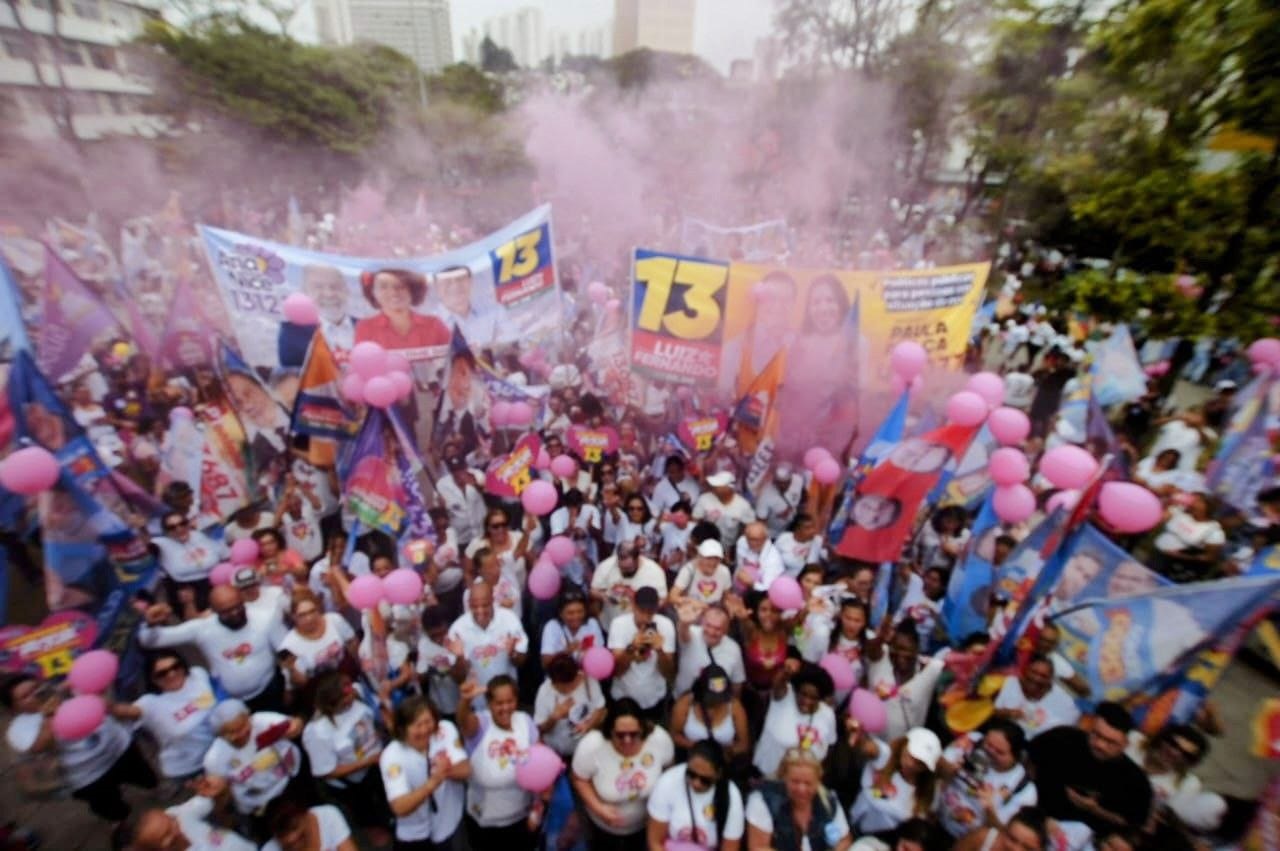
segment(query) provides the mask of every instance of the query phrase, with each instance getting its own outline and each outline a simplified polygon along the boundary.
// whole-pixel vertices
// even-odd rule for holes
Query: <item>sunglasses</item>
[[[689,781],[696,784],[707,787],[713,786],[717,782],[718,778],[714,776],[702,774],[689,769],[686,765],[686,775]]]
[[[190,526],[189,521],[182,521],[177,523],[165,524],[164,529],[167,531],[173,531]]]
[[[160,680],[165,678],[174,673],[182,670],[180,666],[176,665],[172,665],[153,670],[152,675],[153,679]]]
[[[613,731],[612,737],[621,741],[635,741],[641,738],[641,731]]]
[[[497,529],[508,528],[509,523],[505,522],[499,522],[495,523],[486,524],[488,529]]]

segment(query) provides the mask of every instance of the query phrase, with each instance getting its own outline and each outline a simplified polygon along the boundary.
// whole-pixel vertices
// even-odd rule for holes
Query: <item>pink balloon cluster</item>
[[[294,324],[305,326],[314,326],[320,324],[320,315],[317,306],[309,296],[300,292],[295,292],[285,298],[282,305],[282,311],[286,320]]]
[[[119,670],[119,659],[113,652],[102,649],[88,651],[75,659],[68,674],[67,681],[76,694],[88,694],[97,695],[106,691],[114,681]]]
[[[58,707],[51,722],[52,731],[57,740],[69,742],[77,741],[88,737],[101,726],[106,716],[106,703],[99,694],[81,694],[62,702]]]
[[[521,502],[524,509],[537,516],[544,516],[550,514],[556,507],[558,500],[558,495],[553,485],[546,481],[536,480],[527,485],[521,493]]]
[[[561,585],[561,574],[549,557],[544,556],[535,565],[528,575],[527,583],[531,595],[539,600],[549,600],[554,598],[559,592]]]
[[[1082,489],[1098,471],[1099,463],[1089,452],[1080,447],[1072,445],[1062,445],[1048,451],[1040,458],[1039,471],[1055,487],[1066,490],[1075,490]]]
[[[511,402],[499,401],[492,406],[490,417],[494,427],[526,428],[532,424],[535,415],[532,407],[528,402],[522,401]]]
[[[341,391],[349,401],[366,404],[378,408],[385,409],[410,396],[413,388],[410,362],[398,352],[389,352],[377,343],[366,341],[354,345],[350,357],[350,370],[342,382]]]
[[[1104,521],[1117,531],[1128,534],[1137,534],[1154,528],[1163,518],[1163,508],[1158,497],[1148,489],[1132,482],[1105,482],[1099,492],[1098,509]]]
[[[7,489],[15,493],[26,496],[36,495],[52,488],[58,479],[60,471],[58,462],[54,455],[42,447],[36,446],[29,446],[14,451],[0,462],[0,483]]]
[[[382,579],[374,574],[365,574],[352,580],[347,591],[347,599],[355,607],[360,610],[370,610],[376,608],[386,597],[386,590]]]
[[[1256,372],[1273,374],[1280,373],[1280,339],[1272,338],[1265,338],[1254,341],[1247,349],[1247,354]]]
[[[1005,393],[1005,386],[1004,379],[997,374],[990,372],[980,372],[971,376],[967,381],[965,389],[978,395],[986,402],[989,408],[994,410],[1003,404]]]
[[[979,425],[986,419],[989,409],[989,402],[973,390],[961,390],[951,396],[948,400],[946,408],[947,418],[951,423],[964,427],[971,427]],[[1003,384],[1001,384],[1000,391],[1001,399],[1003,396]]]
[[[565,566],[576,557],[576,547],[571,539],[563,535],[557,535],[548,540],[543,552],[555,567],[559,568]]]
[[[1015,446],[1021,443],[1029,436],[1031,425],[1029,419],[1025,413],[1015,408],[1009,407],[998,407],[989,414],[987,421],[987,425],[993,437],[1003,446]]]
[[[387,601],[395,605],[411,605],[417,603],[421,600],[424,584],[420,575],[412,569],[404,568],[399,568],[392,571],[382,579],[382,585]]]
[[[842,472],[841,465],[825,447],[815,446],[805,452],[803,458],[805,467],[813,474],[814,480],[823,485],[830,485],[839,480]]]

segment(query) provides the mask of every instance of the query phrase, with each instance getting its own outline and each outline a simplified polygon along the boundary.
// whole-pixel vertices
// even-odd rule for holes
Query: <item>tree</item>
[[[481,69],[488,73],[505,73],[517,71],[518,66],[511,51],[506,48],[498,46],[487,34],[482,41],[480,47]]]
[[[854,69],[873,74],[879,71],[887,48],[899,33],[902,21],[908,18],[906,0],[779,0],[774,25],[781,35],[785,54],[793,63],[816,71],[822,69]]]
[[[442,97],[456,104],[472,108],[482,113],[491,114],[501,111],[504,105],[504,88],[500,82],[471,65],[464,63],[455,63],[444,68],[439,73],[428,78],[427,85],[433,99]]]

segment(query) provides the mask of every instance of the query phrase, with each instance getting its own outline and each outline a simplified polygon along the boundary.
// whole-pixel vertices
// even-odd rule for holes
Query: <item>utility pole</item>
[[[425,110],[428,104],[427,91],[425,79],[425,72],[421,65],[421,52],[416,15],[416,8],[418,0],[406,0],[409,4],[410,20],[412,35],[414,55],[414,64],[417,69],[418,84],[421,107]]]

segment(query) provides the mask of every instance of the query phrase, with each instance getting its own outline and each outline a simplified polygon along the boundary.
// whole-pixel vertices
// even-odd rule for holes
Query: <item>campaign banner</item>
[[[374,408],[369,411],[363,426],[351,445],[350,453],[342,470],[343,491],[346,507],[364,528],[380,530],[396,538],[405,519],[406,496],[396,460],[385,438],[387,423],[386,415],[381,410]]]
[[[203,442],[200,458],[200,476],[198,527],[203,528],[223,523],[227,517],[252,501],[244,431],[236,415],[229,407],[222,404],[210,402],[198,405],[195,412],[203,424]]]
[[[632,291],[630,310],[630,358],[632,369],[646,378],[676,383],[715,386],[720,377],[721,348],[729,268],[728,263],[637,248],[633,256]]]
[[[857,489],[863,480],[890,452],[902,439],[905,433],[910,400],[908,392],[904,390],[881,423],[845,479],[827,530],[827,542],[833,547],[841,541],[849,522]]]
[[[785,219],[777,219],[744,226],[730,227],[718,226],[696,218],[687,217],[682,221],[681,234],[681,252],[694,256],[726,257],[734,261],[759,262],[778,262],[787,256],[792,248],[790,230]]]
[[[299,290],[311,296],[321,312],[322,329],[340,360],[356,341],[370,340],[399,351],[413,361],[436,361],[447,354],[451,328],[458,327],[472,346],[480,347],[540,337],[559,328],[561,312],[549,205],[543,205],[502,229],[468,245],[432,257],[374,258],[320,253],[207,226],[198,227],[212,268],[236,332],[241,352],[252,366],[277,366],[277,336],[283,319],[282,306],[286,296]]]
[[[1091,371],[1093,378],[1092,394],[1101,406],[1106,407],[1139,399],[1147,392],[1148,378],[1143,369],[1127,325],[1121,323],[1116,326],[1110,336],[1099,344],[1094,353],[1094,361]]]
[[[565,437],[567,445],[584,463],[591,464],[599,463],[603,456],[617,451],[620,441],[618,431],[612,426],[593,427],[575,424],[568,429]]]
[[[949,576],[947,594],[941,606],[941,618],[952,641],[957,642],[976,632],[984,632],[988,630],[991,590],[994,574],[995,541],[1003,532],[994,508],[994,488],[990,488],[972,527],[970,540],[962,559]]]
[[[1272,457],[1269,427],[1272,388],[1278,384],[1272,377],[1258,377],[1244,389],[1241,400],[1229,421],[1216,455],[1208,467],[1206,481],[1210,491],[1246,516],[1257,511],[1257,494],[1270,484],[1275,475],[1275,465]]]
[[[1145,566],[1134,558],[1132,554],[1117,545],[1091,524],[1085,524],[1073,538],[1069,548],[1064,548],[1065,561],[1060,577],[1049,593],[1046,603],[1050,612],[1062,611],[1081,601],[1091,599],[1110,599],[1146,593],[1171,585],[1171,581]]]
[[[678,424],[676,434],[682,444],[691,452],[702,452],[709,451],[715,443],[727,430],[728,418],[724,411],[706,415],[698,415],[685,418]]]
[[[16,350],[30,350],[31,346],[27,334],[21,309],[21,300],[14,277],[4,255],[0,255],[0,360],[7,361],[12,359]]]
[[[166,432],[160,447],[160,467],[162,479],[166,482],[179,481],[186,483],[196,495],[201,493],[202,462],[205,442],[205,438],[194,417],[171,418],[169,429]]]
[[[40,370],[56,381],[73,370],[90,348],[110,331],[120,332],[119,323],[108,307],[52,248],[46,247],[46,252],[40,320],[37,329],[36,346]]]
[[[542,448],[542,441],[536,433],[529,433],[520,439],[510,453],[491,461],[486,470],[484,491],[491,495],[507,499],[517,499],[536,474],[533,467]]]
[[[97,625],[93,616],[72,610],[53,613],[36,626],[16,625],[0,629],[0,670],[6,674],[27,673],[46,680],[67,675],[76,656],[92,647],[98,634]]]

